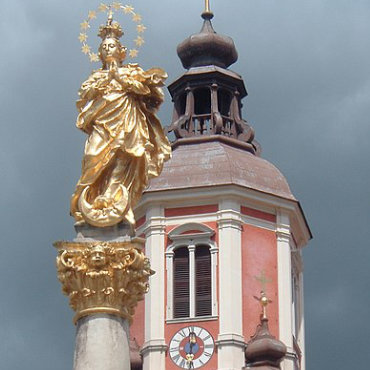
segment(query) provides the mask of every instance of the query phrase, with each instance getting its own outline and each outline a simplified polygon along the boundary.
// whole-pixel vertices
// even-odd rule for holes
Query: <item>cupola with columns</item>
[[[227,68],[238,60],[238,55],[233,40],[229,37],[217,34],[213,28],[211,21],[213,14],[207,6],[202,15],[204,22],[200,32],[189,37],[178,46],[177,51],[182,64],[188,71],[168,87],[174,103],[173,121],[167,131],[175,133],[176,139],[190,139],[200,141],[209,141],[212,135],[220,135],[224,141],[228,142],[237,140],[239,145],[253,154],[259,153],[259,146],[254,140],[254,131],[245,120],[241,119],[241,101],[247,94],[243,79],[236,73]]]
[[[137,234],[146,238],[145,252],[155,273],[151,278],[149,292],[138,309],[131,329],[131,335],[140,348],[143,370],[205,369],[240,370],[246,366],[245,350],[260,320],[254,297],[261,289],[261,281],[271,301],[269,312],[269,333],[283,343],[287,350],[281,361],[281,370],[305,370],[302,249],[312,237],[300,204],[292,193],[285,178],[275,166],[260,156],[260,147],[254,138],[254,131],[242,117],[242,99],[248,96],[242,77],[228,68],[238,59],[233,39],[216,33],[211,22],[213,15],[206,0],[206,8],[202,15],[203,25],[200,32],[189,37],[178,46],[178,54],[186,72],[168,86],[174,105],[174,114],[168,130],[174,138],[172,145],[172,159],[166,162],[161,175],[152,180],[136,210]]]

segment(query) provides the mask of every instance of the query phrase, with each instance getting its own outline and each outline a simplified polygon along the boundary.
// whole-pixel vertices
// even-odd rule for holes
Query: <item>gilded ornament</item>
[[[134,13],[134,8],[132,6],[128,5],[124,6],[123,9],[124,13],[128,14],[130,13]]]
[[[80,25],[82,30],[87,30],[89,27],[89,22],[87,21],[85,21],[80,24],[82,25]]]
[[[79,41],[82,42],[86,42],[88,37],[86,33],[80,33],[79,37]]]
[[[90,19],[95,19],[97,17],[96,12],[97,11],[89,11],[88,15],[88,19],[92,20]]]
[[[131,321],[138,301],[142,300],[144,295],[148,290],[148,279],[154,273],[150,268],[149,260],[145,256],[141,250],[141,244],[133,242],[91,242],[87,243],[67,242],[58,242],[54,244],[58,250],[58,255],[56,261],[59,280],[62,284],[62,292],[70,298],[70,305],[75,312],[74,322],[84,316],[99,313],[104,313],[116,315]]]
[[[113,22],[112,8],[110,8],[107,24],[99,28],[99,35],[102,39],[98,55],[102,63],[102,68],[94,71],[82,85],[79,93],[80,99],[76,102],[79,113],[76,126],[88,135],[82,165],[82,173],[71,200],[71,213],[77,223],[86,223],[98,227],[108,227],[125,220],[131,225],[135,224],[133,208],[139,200],[150,178],[158,176],[162,172],[163,163],[171,157],[171,150],[169,142],[163,131],[160,122],[156,116],[156,112],[163,101],[162,87],[167,76],[163,69],[153,68],[145,71],[136,64],[123,64],[128,50],[118,41],[123,34],[120,24]],[[90,47],[84,42],[81,50],[93,60],[97,60],[97,54],[91,52]],[[145,42],[142,36],[137,36],[135,42],[139,47]],[[137,56],[138,51],[135,47],[128,52],[131,57]],[[126,9],[119,3],[114,3],[112,7],[122,9]]]
[[[85,33],[90,27],[90,21],[97,18],[97,13],[109,13],[109,17],[112,17],[114,11],[122,10],[123,14],[130,14],[132,17],[132,21],[136,23],[141,22],[142,18],[139,14],[135,13],[134,8],[130,5],[123,5],[119,2],[114,2],[113,4],[109,5],[102,3],[99,6],[96,11],[89,11],[87,19],[81,25],[81,33],[79,38],[80,42],[83,43],[83,47],[86,43],[88,37],[80,36]],[[142,34],[145,32],[146,28],[143,24],[136,25],[137,36],[142,38]],[[97,62],[96,58],[92,56],[91,48],[89,45],[89,52],[87,53],[83,51],[84,54],[88,54],[89,58],[91,62]],[[137,53],[130,54],[130,58],[134,58],[138,56],[138,50]],[[138,46],[143,45],[144,41],[140,45],[136,44]]]
[[[143,33],[146,29],[146,28],[143,24],[139,24],[138,26],[137,24],[137,29],[138,33]]]
[[[129,52],[130,57],[136,57],[138,54],[138,50],[136,49],[131,49]]]
[[[142,37],[138,36],[135,40],[135,44],[138,46],[142,46],[144,43],[144,39]]]
[[[101,3],[98,8],[98,11],[101,12],[105,12],[109,10],[109,6],[103,3]]]
[[[132,18],[134,22],[141,22],[142,18],[141,15],[137,14],[133,14]]]

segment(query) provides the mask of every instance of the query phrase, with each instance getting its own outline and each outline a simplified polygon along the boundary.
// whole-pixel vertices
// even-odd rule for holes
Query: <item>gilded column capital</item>
[[[127,319],[131,322],[137,302],[142,300],[149,287],[148,281],[150,276],[155,273],[150,268],[149,260],[142,251],[142,244],[138,242],[103,242],[99,241],[85,242],[72,242],[60,241],[53,244],[59,252],[56,261],[59,280],[62,284],[62,292],[70,298],[70,305],[75,312],[74,322],[84,316],[100,313],[113,314]]]

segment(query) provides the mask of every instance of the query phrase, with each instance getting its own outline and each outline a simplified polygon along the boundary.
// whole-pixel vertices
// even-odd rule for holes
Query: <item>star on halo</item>
[[[80,33],[79,37],[79,41],[82,42],[88,41],[87,40],[88,37],[86,33]]]
[[[89,54],[90,52],[90,46],[86,44],[84,44],[81,49],[84,54]]]
[[[105,12],[109,9],[108,5],[107,5],[103,3],[101,3],[98,8],[99,11],[101,12]]]
[[[96,18],[97,17],[96,12],[97,11],[89,11],[88,15],[88,19],[91,20]]]
[[[137,32],[139,33],[143,33],[146,29],[146,27],[142,24],[138,24],[136,28],[137,28]]]
[[[134,41],[137,46],[141,46],[143,45],[145,41],[144,40],[141,36],[138,36]]]
[[[129,55],[132,59],[133,58],[137,57],[138,53],[138,50],[136,49],[132,49],[129,51]]]
[[[115,10],[119,10],[121,8],[122,4],[119,2],[114,2],[112,5],[112,6]]]
[[[134,14],[133,15],[132,20],[135,22],[141,22],[142,18],[141,15],[140,15],[136,13]]]
[[[130,5],[125,5],[123,8],[123,10],[125,14],[132,13],[134,12],[134,8]]]
[[[88,21],[85,21],[80,24],[82,30],[87,30],[90,26]]]
[[[99,60],[99,58],[97,54],[95,53],[91,53],[90,56],[90,61],[93,62],[98,62]]]

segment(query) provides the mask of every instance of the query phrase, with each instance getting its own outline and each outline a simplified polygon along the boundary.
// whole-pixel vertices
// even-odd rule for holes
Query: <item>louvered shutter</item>
[[[187,247],[183,247],[175,250],[174,261],[174,284],[173,288],[174,306],[174,318],[178,318],[189,317],[189,253]]]
[[[196,294],[196,316],[204,316],[212,314],[212,306],[211,285],[212,281],[211,274],[211,256],[209,246],[197,246],[195,253],[195,266]]]

